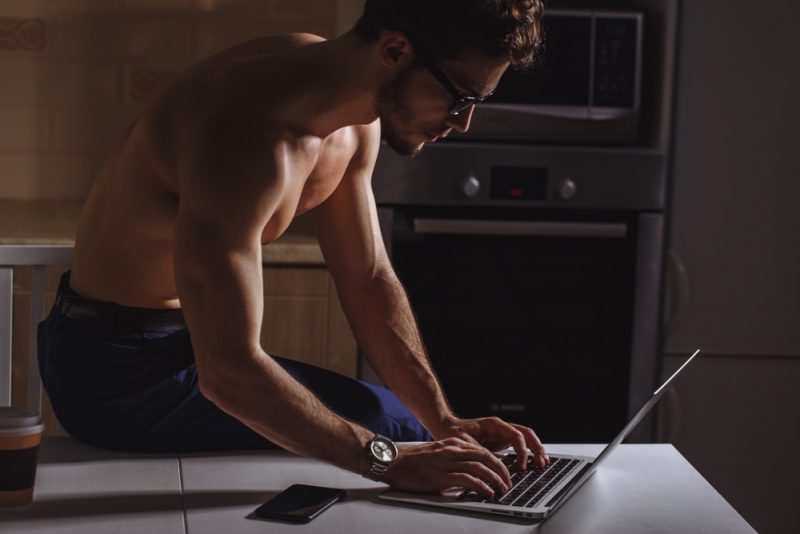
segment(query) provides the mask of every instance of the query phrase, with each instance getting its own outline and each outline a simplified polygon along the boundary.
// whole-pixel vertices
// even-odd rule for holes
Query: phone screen
[[[256,517],[264,519],[276,519],[294,522],[308,522],[328,508],[345,495],[344,490],[332,488],[295,484],[280,493],[262,505],[253,512]]]

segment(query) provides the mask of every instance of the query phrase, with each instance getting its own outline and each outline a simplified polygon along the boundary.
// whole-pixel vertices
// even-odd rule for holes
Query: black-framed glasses
[[[414,48],[417,57],[422,64],[453,97],[454,101],[448,109],[448,113],[452,116],[456,117],[472,106],[482,103],[488,98],[492,96],[493,92],[483,96],[473,96],[465,95],[459,91],[442,70],[438,67],[433,59],[417,41],[407,34],[409,40]]]

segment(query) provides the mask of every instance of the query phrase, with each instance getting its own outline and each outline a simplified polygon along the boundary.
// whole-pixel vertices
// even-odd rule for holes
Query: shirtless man
[[[410,156],[453,129],[466,132],[475,106],[494,90],[508,66],[529,64],[538,44],[541,3],[537,0],[367,0],[364,15],[353,31],[330,41],[306,33],[263,38],[230,49],[196,65],[145,109],[113,150],[93,186],[80,221],[72,270],[64,275],[54,310],[40,328],[40,365],[44,383],[63,427],[77,438],[103,446],[144,450],[202,450],[276,445],[296,453],[317,458],[405,490],[433,492],[457,485],[489,495],[509,487],[509,471],[488,450],[513,445],[524,467],[531,448],[534,461],[543,466],[549,459],[532,429],[493,418],[461,419],[452,412],[427,359],[409,303],[383,248],[370,181],[382,134],[393,149]],[[355,335],[388,390],[269,355],[259,343],[263,303],[261,246],[278,238],[297,215],[313,209],[321,248]],[[435,439],[381,459],[368,451],[374,442],[392,448],[391,440],[426,440]]]

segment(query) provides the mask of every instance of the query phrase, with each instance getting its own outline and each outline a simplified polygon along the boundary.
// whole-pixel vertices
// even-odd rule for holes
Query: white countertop
[[[385,486],[329,465],[281,451],[248,451],[162,455],[141,455],[100,450],[63,438],[48,438],[43,445],[33,506],[0,511],[0,531],[27,533],[121,533],[125,532],[213,534],[304,532],[356,534],[380,532],[384,534],[462,533],[607,533],[622,534],[657,533],[730,534],[755,532],[673,447],[667,444],[622,444],[572,498],[551,518],[544,522],[448,511],[377,501],[376,496]],[[347,497],[307,525],[293,525],[246,518],[257,506],[295,482],[347,489]],[[601,445],[548,445],[548,452],[594,456],[601,450]]]

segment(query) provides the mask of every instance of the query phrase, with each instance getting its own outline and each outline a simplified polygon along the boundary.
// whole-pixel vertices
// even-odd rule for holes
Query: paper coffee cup
[[[35,411],[5,407],[0,407],[0,506],[20,506],[30,504],[33,499],[34,486],[39,447],[44,426],[39,414]]]

